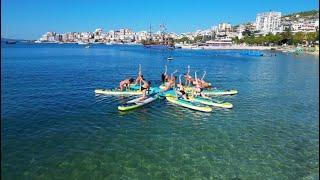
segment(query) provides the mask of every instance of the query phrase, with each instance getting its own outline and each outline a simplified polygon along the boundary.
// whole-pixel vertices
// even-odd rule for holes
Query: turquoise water
[[[1,98],[2,178],[8,179],[231,179],[318,179],[319,161],[319,141],[319,62],[318,57],[306,55],[299,56],[280,54],[270,57],[243,57],[234,53],[217,53],[220,51],[201,51],[179,50],[169,51],[145,49],[140,46],[111,46],[97,45],[87,49],[78,45],[58,45],[52,44],[42,45],[17,44],[1,46]],[[112,88],[118,85],[119,81],[129,76],[136,76],[139,63],[146,79],[151,80],[154,85],[160,85],[160,75],[166,63],[170,73],[177,69],[182,73],[186,71],[187,64],[191,66],[191,74],[198,70],[198,76],[202,76],[203,69],[207,71],[206,79],[219,88],[224,89],[237,89],[239,94],[221,99],[233,103],[234,108],[229,110],[215,108],[213,113],[202,113],[180,107],[160,99],[145,107],[126,113],[118,112],[117,106],[127,101],[129,97],[96,96],[93,90],[97,88]],[[166,59],[170,54],[175,59],[169,63]]]

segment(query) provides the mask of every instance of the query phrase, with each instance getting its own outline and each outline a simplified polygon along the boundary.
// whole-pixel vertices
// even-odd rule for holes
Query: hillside
[[[319,10],[313,10],[309,11],[306,11],[294,13],[282,16],[282,18],[286,18],[287,17],[292,20],[295,20],[299,18],[310,19],[318,19],[319,17]]]

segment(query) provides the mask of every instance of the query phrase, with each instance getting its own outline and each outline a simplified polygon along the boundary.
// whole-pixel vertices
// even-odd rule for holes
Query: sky
[[[165,23],[168,32],[174,32],[178,33],[187,32],[194,32],[199,29],[207,29],[222,22],[227,22],[234,25],[246,22],[251,22],[255,21],[256,14],[261,12],[276,11],[282,12],[282,14],[318,9],[319,4],[319,0],[120,0],[118,1],[112,0],[11,0],[1,0],[1,37],[6,37],[20,39],[38,39],[40,36],[48,31],[53,31],[58,33],[75,32],[86,32],[93,31],[97,28],[103,28],[104,32],[113,29],[128,28],[136,31],[149,30],[149,25],[151,24],[153,32],[158,31],[160,24]]]

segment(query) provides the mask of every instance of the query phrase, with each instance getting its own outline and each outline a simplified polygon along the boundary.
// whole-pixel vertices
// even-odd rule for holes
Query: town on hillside
[[[100,28],[95,30],[94,32],[73,32],[60,34],[55,32],[47,32],[35,43],[74,43],[83,44],[94,43],[117,44],[140,44],[150,39],[160,42],[165,38],[173,38],[176,48],[203,49],[208,49],[218,47],[226,47],[236,45],[255,45],[259,46],[282,45],[297,45],[301,44],[312,45],[319,43],[319,11],[317,10],[310,11],[291,14],[283,16],[281,12],[270,11],[257,14],[254,22],[250,22],[237,25],[233,25],[227,22],[223,22],[208,29],[191,32],[182,33],[178,34],[173,32],[167,32],[159,31],[152,33],[150,26],[150,31],[145,31],[135,32],[127,28],[123,28],[118,30],[112,30],[105,32]]]

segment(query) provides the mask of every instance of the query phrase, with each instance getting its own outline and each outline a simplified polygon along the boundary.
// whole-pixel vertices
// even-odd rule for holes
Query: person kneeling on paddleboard
[[[124,88],[128,88],[129,86],[134,80],[133,78],[128,78],[130,79],[126,79],[120,82],[119,87],[122,92],[124,89]]]

